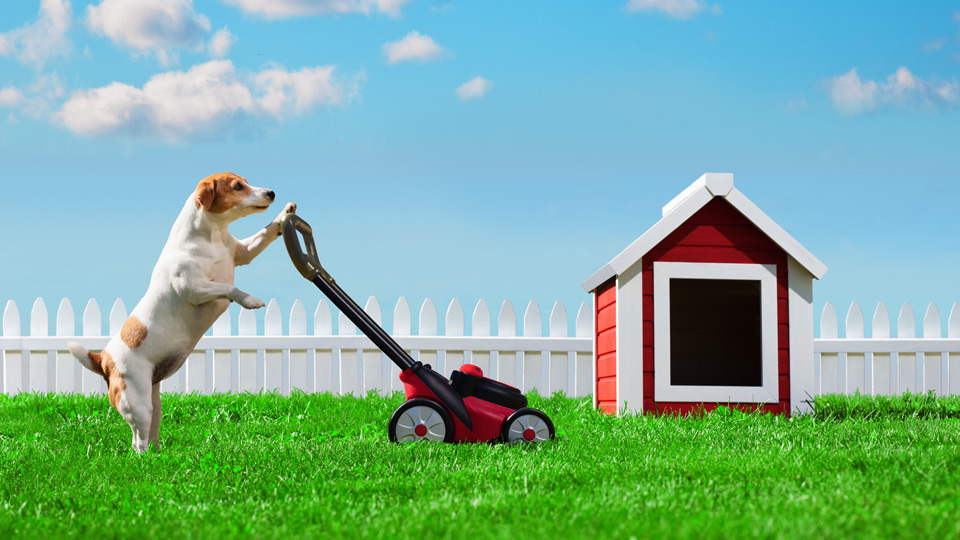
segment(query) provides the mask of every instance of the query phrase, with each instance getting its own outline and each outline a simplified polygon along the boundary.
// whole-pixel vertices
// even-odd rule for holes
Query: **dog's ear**
[[[208,178],[200,182],[196,189],[196,199],[198,209],[201,206],[207,210],[211,208],[216,195],[216,185],[215,180]]]

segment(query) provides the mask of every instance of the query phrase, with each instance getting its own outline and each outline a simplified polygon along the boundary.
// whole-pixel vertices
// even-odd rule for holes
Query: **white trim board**
[[[777,284],[775,265],[750,264],[654,262],[654,339],[655,401],[660,402],[721,402],[744,403],[777,403],[779,399],[778,370],[778,355]],[[671,384],[670,317],[670,280],[675,278],[731,280],[748,280],[760,282],[761,322],[761,386],[681,386]]]
[[[733,174],[709,173],[703,175],[663,208],[663,217],[613,259],[581,284],[588,293],[615,275],[620,275],[715,197],[722,197],[733,206],[814,277],[820,280],[828,268],[752,202],[733,186]]]

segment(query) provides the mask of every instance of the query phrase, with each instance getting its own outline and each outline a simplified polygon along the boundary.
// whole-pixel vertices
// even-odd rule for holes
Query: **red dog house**
[[[721,404],[785,414],[809,409],[804,402],[813,392],[813,333],[812,280],[825,274],[826,267],[733,186],[733,174],[705,174],[663,208],[663,218],[582,284],[593,295],[595,314],[595,405],[613,415],[619,410],[683,414],[698,409],[710,410]]]

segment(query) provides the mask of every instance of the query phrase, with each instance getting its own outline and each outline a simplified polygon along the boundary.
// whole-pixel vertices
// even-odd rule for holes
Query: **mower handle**
[[[281,233],[289,255],[294,265],[304,278],[310,281],[314,280],[319,276],[329,283],[334,283],[334,278],[321,266],[312,234],[312,228],[301,218],[297,215],[292,213],[286,213],[281,220]],[[303,237],[306,253],[302,248],[297,235],[298,231]]]

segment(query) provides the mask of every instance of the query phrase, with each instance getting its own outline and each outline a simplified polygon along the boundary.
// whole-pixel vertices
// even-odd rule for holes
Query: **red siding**
[[[686,414],[700,410],[708,411],[718,407],[717,403],[691,403],[657,402],[654,393],[655,372],[654,368],[653,265],[654,261],[675,262],[775,264],[777,268],[778,324],[778,346],[779,404],[749,404],[735,405],[738,409],[749,410],[760,408],[765,411],[790,415],[789,380],[789,325],[787,259],[786,253],[724,199],[716,197],[675,230],[642,258],[643,311],[643,331],[644,411],[672,414]]]
[[[616,414],[616,408],[616,283],[615,279],[603,284],[595,290],[595,325],[596,333],[595,337],[596,365],[596,392],[598,408],[609,414]]]

